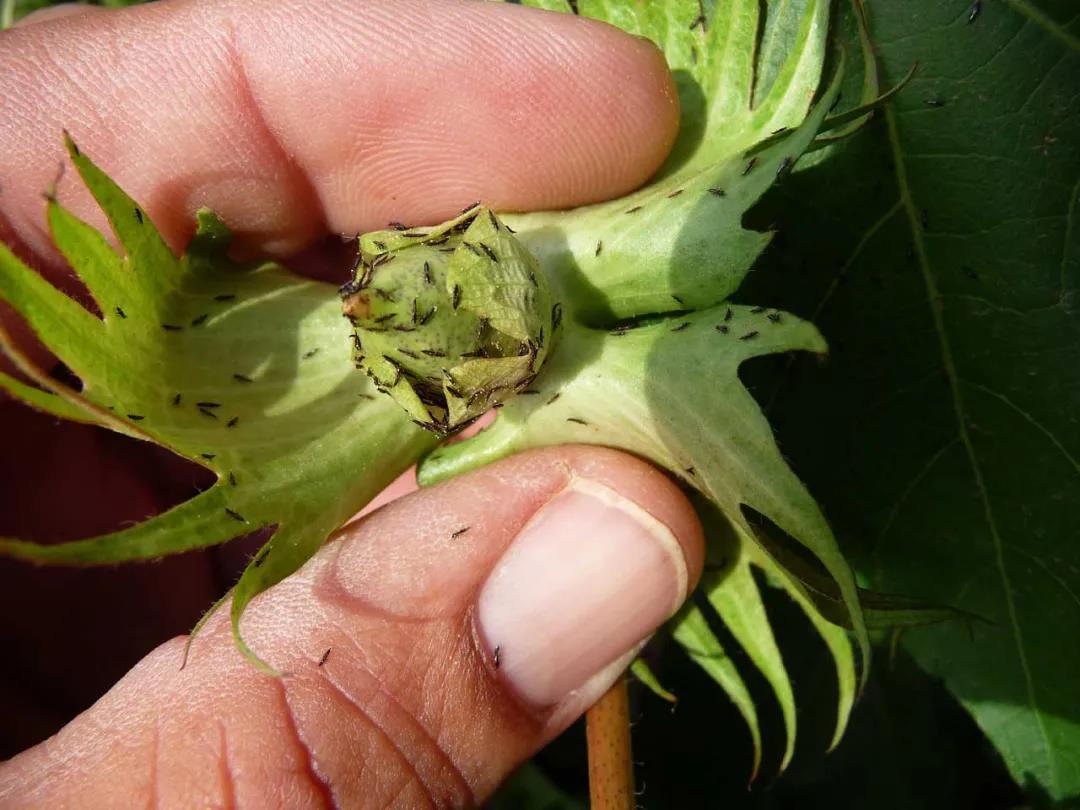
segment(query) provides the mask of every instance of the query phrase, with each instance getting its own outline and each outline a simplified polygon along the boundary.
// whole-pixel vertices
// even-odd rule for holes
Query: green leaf
[[[1075,506],[1080,500],[1080,316],[1079,142],[1080,23],[1074,3],[1040,0],[980,3],[977,17],[969,1],[912,0],[904,4],[872,2],[869,21],[886,80],[896,80],[918,59],[921,70],[880,120],[858,137],[831,149],[827,160],[794,175],[761,210],[761,222],[778,222],[784,239],[745,294],[763,296],[816,321],[835,349],[829,368],[808,370],[799,362],[760,384],[789,456],[810,482],[873,587],[960,609],[990,621],[946,624],[903,636],[904,647],[955,694],[1002,753],[1015,779],[1060,800],[1080,795],[1080,599],[1080,521]]]
[[[69,141],[71,158],[111,223],[124,253],[116,253],[98,233],[50,199],[47,213],[54,241],[88,287],[103,316],[99,318],[62,294],[0,246],[0,297],[18,309],[49,348],[79,376],[83,384],[80,393],[54,382],[21,359],[21,366],[50,391],[41,391],[6,377],[0,381],[8,391],[49,413],[91,422],[161,444],[215,472],[219,478],[212,488],[150,521],[101,537],[48,546],[0,538],[0,552],[36,562],[97,563],[149,558],[219,543],[260,528],[275,527],[274,535],[242,574],[231,607],[238,641],[240,616],[249,599],[299,567],[334,530],[434,443],[388,399],[376,396],[369,382],[351,368],[349,331],[332,286],[294,276],[273,263],[235,267],[225,258],[229,233],[213,215],[201,213],[198,233],[184,258],[173,257],[144,211]],[[6,335],[0,335],[4,348],[13,349]]]

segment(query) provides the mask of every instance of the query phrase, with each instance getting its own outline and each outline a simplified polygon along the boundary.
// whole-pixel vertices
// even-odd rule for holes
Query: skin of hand
[[[641,642],[678,607],[699,577],[703,552],[700,526],[687,500],[667,477],[635,458],[600,448],[566,447],[526,453],[421,492],[402,479],[363,517],[350,523],[304,568],[255,601],[244,620],[248,642],[287,676],[262,676],[236,650],[221,610],[195,642],[183,671],[180,636],[157,646],[107,693],[53,737],[0,765],[0,806],[9,807],[137,805],[358,806],[471,806],[482,802],[513,769],[577,718],[622,671]],[[398,221],[439,222],[475,199],[505,211],[574,206],[623,194],[646,180],[661,164],[675,138],[679,109],[672,79],[656,47],[592,20],[500,4],[407,0],[333,3],[169,0],[120,11],[71,6],[39,12],[0,36],[0,238],[54,283],[84,301],[84,294],[47,238],[41,192],[57,182],[63,128],[144,207],[176,251],[191,237],[194,210],[209,205],[234,229],[241,251],[278,257],[301,272],[341,281],[346,257],[340,237]],[[234,574],[255,541],[238,541],[221,550],[103,571],[34,569],[8,561],[0,562],[0,603],[5,656],[0,668],[0,712],[30,740],[70,718],[134,660],[191,623]],[[109,531],[174,505],[208,482],[165,451],[84,426],[68,425],[0,398],[0,533],[51,542]],[[103,230],[106,222],[79,183],[59,180],[57,195],[75,213]],[[55,363],[6,309],[0,316],[46,369]]]

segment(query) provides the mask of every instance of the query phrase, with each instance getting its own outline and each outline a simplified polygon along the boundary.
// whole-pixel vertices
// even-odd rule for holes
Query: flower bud
[[[489,209],[475,204],[456,218],[437,227],[374,232],[361,236],[359,260],[352,281],[342,288],[343,312],[354,326],[355,365],[366,372],[378,389],[392,396],[420,426],[443,435],[462,428],[490,408],[528,386],[538,373],[561,317],[536,260]]]

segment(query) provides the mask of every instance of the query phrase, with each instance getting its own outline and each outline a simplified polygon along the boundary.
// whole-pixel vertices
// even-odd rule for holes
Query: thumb
[[[255,601],[244,621],[246,639],[286,676],[277,679],[258,673],[235,651],[223,609],[193,645],[187,668],[178,670],[183,641],[177,638],[149,655],[106,696],[51,740],[13,759],[0,774],[0,804],[101,806],[152,801],[183,805],[311,806],[469,806],[483,801],[517,765],[564,729],[608,688],[644,639],[680,605],[701,572],[702,531],[687,501],[667,478],[641,461],[604,449],[572,447],[526,453],[391,504],[349,528],[297,573]]]

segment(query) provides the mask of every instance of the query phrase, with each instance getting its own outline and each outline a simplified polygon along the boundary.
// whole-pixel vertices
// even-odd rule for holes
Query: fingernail
[[[607,487],[585,479],[577,479],[538,511],[511,544],[482,589],[477,604],[478,631],[502,677],[527,701],[537,706],[555,705],[654,631],[686,599],[687,567],[681,546],[669,528],[632,501]]]

